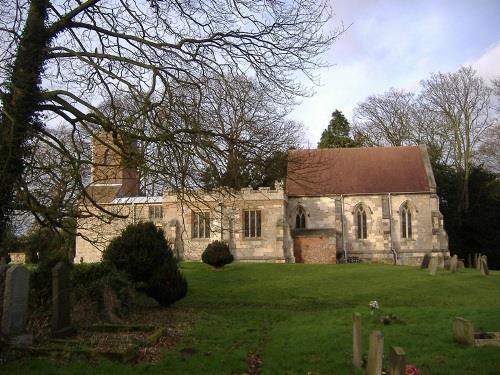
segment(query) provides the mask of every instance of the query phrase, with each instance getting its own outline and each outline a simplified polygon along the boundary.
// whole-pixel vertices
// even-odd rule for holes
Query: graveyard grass
[[[482,276],[478,270],[460,269],[456,274],[440,271],[434,276],[419,268],[385,265],[356,264],[348,265],[262,264],[234,263],[219,271],[201,263],[182,263],[181,267],[189,282],[188,296],[171,308],[184,312],[192,325],[178,344],[164,355],[159,363],[130,365],[101,361],[89,363],[75,361],[60,364],[46,359],[29,358],[15,363],[0,364],[0,372],[30,374],[167,374],[242,374],[248,370],[247,358],[251,352],[261,357],[263,374],[362,374],[352,367],[352,312],[359,312],[362,316],[362,335],[363,353],[367,357],[369,332],[376,329],[381,330],[385,340],[385,358],[384,367],[388,367],[389,346],[401,346],[407,353],[407,363],[415,364],[423,374],[498,374],[500,370],[500,347],[473,348],[463,346],[452,341],[452,319],[457,316],[472,320],[477,330],[500,331],[500,271],[492,271],[489,277]],[[377,316],[393,314],[403,320],[405,324],[384,325],[377,322]],[[378,301],[381,309],[370,315],[369,303],[372,299]]]

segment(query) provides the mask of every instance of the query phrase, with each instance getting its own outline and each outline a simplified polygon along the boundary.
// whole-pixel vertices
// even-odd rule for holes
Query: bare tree
[[[362,134],[368,145],[377,146],[401,146],[411,144],[413,140],[412,133],[412,129],[416,111],[415,96],[413,93],[392,88],[387,92],[380,95],[374,95],[370,96],[363,102],[358,104],[354,111],[354,131]]]
[[[244,74],[254,77],[257,83],[269,92],[268,98],[286,104],[296,95],[307,95],[307,90],[293,79],[298,70],[311,79],[315,68],[323,64],[319,57],[337,37],[339,31],[325,33],[324,28],[331,15],[327,1],[295,0],[286,2],[202,0],[195,1],[75,0],[16,0],[0,2],[0,82],[1,92],[0,181],[0,234],[13,207],[14,192],[24,184],[24,164],[30,160],[35,139],[51,139],[51,144],[76,165],[82,162],[68,153],[64,143],[52,137],[45,125],[48,121],[66,123],[71,129],[71,142],[75,142],[83,135],[96,136],[103,131],[112,132],[115,145],[109,144],[128,157],[135,157],[121,139],[135,139],[145,142],[162,142],[170,146],[162,156],[169,161],[157,167],[169,168],[177,187],[186,189],[189,168],[195,158],[211,157],[212,130],[206,128],[199,115],[202,95],[207,78]],[[131,97],[143,113],[162,114],[163,132],[157,127],[145,131],[139,126],[120,127],[98,105],[104,102],[115,108],[117,98]]]
[[[453,147],[453,159],[456,167],[463,171],[463,208],[466,212],[469,207],[469,178],[473,164],[473,159],[483,133],[493,124],[489,115],[491,90],[471,67],[463,67],[454,73],[444,73],[432,74],[428,80],[421,81],[423,89],[422,96],[425,109],[444,118],[446,129],[450,131]]]

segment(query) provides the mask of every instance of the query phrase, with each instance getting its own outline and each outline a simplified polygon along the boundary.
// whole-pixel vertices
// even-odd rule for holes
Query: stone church
[[[186,260],[200,260],[202,252],[211,241],[220,240],[227,241],[236,261],[272,262],[335,263],[339,261],[396,263],[406,265],[419,264],[426,252],[449,256],[447,236],[443,226],[443,217],[439,210],[439,200],[426,146],[403,147],[294,150],[289,152],[286,184],[276,183],[274,187],[249,188],[238,191],[224,189],[208,192],[194,191],[181,201],[176,193],[166,192],[161,196],[149,197],[140,195],[137,169],[123,164],[118,154],[98,141],[94,141],[92,150],[93,160],[92,180],[82,205],[89,205],[91,200],[116,217],[103,214],[103,218],[93,217],[79,220],[75,262],[98,262],[109,240],[117,235],[129,224],[144,221],[151,221],[163,229],[166,237],[172,243],[176,257]]]

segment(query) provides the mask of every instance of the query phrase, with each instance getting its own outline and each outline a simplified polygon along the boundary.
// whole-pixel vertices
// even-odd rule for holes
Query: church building
[[[286,184],[277,182],[274,187],[246,188],[238,191],[223,189],[216,191],[194,191],[181,199],[175,192],[165,192],[162,196],[150,197],[140,195],[137,168],[123,163],[117,153],[98,141],[94,141],[92,180],[82,204],[103,218],[93,217],[79,219],[75,262],[96,262],[101,260],[102,252],[111,239],[119,234],[129,224],[144,221],[151,221],[163,229],[166,237],[173,245],[175,254],[179,259],[199,261],[206,246],[214,240],[227,241],[236,261],[273,262],[334,263],[341,261],[396,263],[406,265],[418,265],[426,253],[449,257],[448,243],[429,157],[425,146],[402,147],[293,150],[289,152]],[[115,216],[110,216],[90,207],[91,201]]]

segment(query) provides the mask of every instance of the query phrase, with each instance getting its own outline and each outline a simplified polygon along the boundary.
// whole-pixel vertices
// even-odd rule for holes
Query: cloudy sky
[[[315,87],[316,95],[306,99],[291,113],[291,118],[304,123],[309,146],[315,147],[323,130],[327,125],[332,111],[339,108],[350,121],[355,106],[369,95],[382,93],[393,87],[416,91],[420,80],[428,78],[431,72],[449,72],[457,70],[461,65],[473,65],[486,80],[500,75],[500,0],[451,0],[447,1],[431,0],[408,1],[404,0],[331,0],[335,15],[333,25],[342,23],[349,28],[333,46],[327,57],[332,67],[318,71],[321,86]]]

